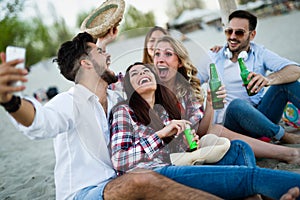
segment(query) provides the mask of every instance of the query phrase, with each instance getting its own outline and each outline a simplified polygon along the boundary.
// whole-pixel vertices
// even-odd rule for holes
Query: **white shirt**
[[[56,96],[43,106],[34,99],[30,99],[33,103],[36,109],[36,114],[33,124],[29,127],[25,127],[13,121],[25,135],[32,139],[54,138],[54,149],[56,157],[56,163],[54,173],[55,177],[56,195],[56,199],[71,199],[77,191],[88,186],[95,186],[100,183],[116,176],[111,163],[108,145],[109,143],[110,134],[107,117],[101,105],[98,101],[98,97],[82,85],[77,84],[68,91],[61,93]],[[107,90],[108,98],[108,112],[122,98],[111,90]]]

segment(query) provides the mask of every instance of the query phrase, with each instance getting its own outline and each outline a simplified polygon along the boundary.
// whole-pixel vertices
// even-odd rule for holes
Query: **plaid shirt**
[[[152,169],[158,167],[165,166],[170,164],[169,154],[171,154],[170,145],[165,145],[163,141],[159,138],[155,132],[155,130],[138,122],[132,109],[127,105],[123,104],[116,107],[112,110],[113,116],[111,124],[111,132],[112,136],[111,140],[112,154],[112,162],[116,170],[121,174],[129,170],[137,168]],[[186,95],[181,100],[181,111],[183,118],[189,119],[194,124],[199,122],[203,116],[202,106],[195,100],[188,95]],[[187,148],[182,137],[178,137],[168,144],[170,144],[176,141],[175,146],[176,152],[184,152]],[[171,120],[164,109],[160,107],[160,109],[155,109],[165,125]]]

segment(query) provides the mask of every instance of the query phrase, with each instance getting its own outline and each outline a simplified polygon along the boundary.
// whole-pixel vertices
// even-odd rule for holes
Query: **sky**
[[[69,27],[73,27],[76,28],[76,21],[78,14],[84,12],[88,12],[100,6],[105,0],[27,0],[25,5],[26,7],[26,12],[28,16],[35,15],[35,7],[37,6],[45,21],[47,24],[47,20],[51,23],[52,18],[48,8],[50,2],[54,6],[58,15],[64,18],[67,23]],[[131,4],[132,5],[139,10],[145,13],[150,11],[154,12],[156,19],[156,25],[164,26],[168,20],[168,18],[165,12],[167,8],[167,0],[125,0],[126,6]],[[208,9],[218,9],[219,7],[218,0],[203,0],[207,3]]]

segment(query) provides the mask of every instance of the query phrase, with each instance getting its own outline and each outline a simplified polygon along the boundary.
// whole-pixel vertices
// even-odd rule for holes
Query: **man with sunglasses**
[[[257,17],[249,12],[242,10],[236,10],[229,15],[229,22],[228,26],[225,30],[225,34],[227,41],[226,45],[220,49],[213,49],[209,52],[213,62],[215,62],[224,85],[226,86],[227,95],[226,99],[228,103],[224,110],[215,110],[215,123],[224,123],[224,126],[234,131],[256,138],[267,137],[283,143],[292,144],[300,144],[300,135],[286,132],[283,127],[278,124],[282,116],[284,108],[288,101],[292,102],[297,108],[300,108],[300,84],[298,80],[300,77],[300,69],[299,64],[282,57],[258,44],[252,42],[256,34]],[[240,69],[237,60],[239,56],[242,56],[247,67],[250,72],[248,79],[252,78],[247,87],[252,88],[251,92],[257,93],[253,96],[248,96],[240,76]],[[209,73],[208,68],[203,68],[199,67],[199,77],[202,82],[209,80]],[[272,72],[267,75],[267,71]]]

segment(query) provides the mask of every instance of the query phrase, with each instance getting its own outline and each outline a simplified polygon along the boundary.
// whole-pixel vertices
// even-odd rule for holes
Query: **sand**
[[[15,129],[8,119],[2,108],[0,108],[0,160],[0,199],[10,200],[19,199],[38,199],[42,200],[55,199],[55,192],[53,172],[55,161],[53,148],[51,139],[40,141],[33,141],[24,136]],[[281,55],[296,61],[300,62],[299,54],[300,50],[299,42],[300,40],[300,11],[293,11],[292,13],[283,15],[265,18],[259,21],[257,37],[255,41],[262,44]],[[30,95],[39,88],[45,88],[56,85],[60,91],[64,91],[73,84],[61,78],[56,66],[51,63],[51,59],[41,64],[37,64],[32,70],[29,76],[30,81],[24,94]],[[108,49],[113,56],[112,68],[116,71],[122,71],[130,64],[141,59],[143,42],[143,37],[126,40],[121,40],[117,43],[112,44]],[[224,41],[223,33],[213,28],[209,28],[204,31],[196,31],[186,35],[189,39],[184,42],[190,52],[193,62],[197,63],[201,57],[205,57],[205,50],[217,44],[222,45]],[[258,161],[261,166],[279,169],[285,169],[300,172],[300,167],[266,159]]]

